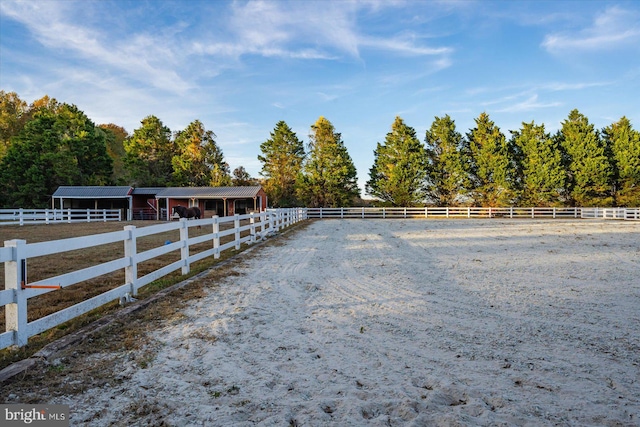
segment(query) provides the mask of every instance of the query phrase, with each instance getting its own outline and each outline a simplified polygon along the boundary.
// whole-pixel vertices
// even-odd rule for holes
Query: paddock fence
[[[400,218],[404,219],[411,218],[503,218],[516,219],[521,218],[538,219],[545,218],[558,219],[562,218],[605,219],[640,220],[640,208],[599,208],[565,207],[510,207],[498,208],[476,207],[344,207],[340,208],[307,208],[307,218],[321,219],[370,218]]]
[[[29,243],[23,240],[9,240],[4,242],[4,247],[0,247],[0,262],[4,263],[5,289],[0,291],[0,307],[5,307],[5,331],[0,334],[0,350],[13,345],[25,346],[29,338],[61,324],[110,302],[117,301],[124,303],[137,295],[139,289],[179,269],[183,275],[189,273],[191,264],[208,257],[220,258],[221,252],[230,249],[240,250],[242,243],[252,244],[306,218],[306,211],[302,209],[276,209],[258,213],[193,220],[181,219],[177,221],[143,227],[127,226],[121,231],[43,242]],[[28,302],[31,298],[51,292],[60,292],[69,286],[117,272],[121,275],[124,269],[124,283],[110,290],[66,308],[29,322],[28,317]],[[113,243],[122,245],[120,251],[124,256],[67,273],[28,283],[28,261],[37,257],[58,256],[68,251],[84,250]],[[179,241],[165,241],[163,245],[142,251],[138,251],[138,242],[144,237],[179,230]],[[138,266],[145,262],[170,253],[179,254],[179,259],[142,276],[138,275]],[[209,244],[211,248],[190,254],[190,248],[199,244]],[[202,235],[190,237],[188,232],[197,228]],[[229,236],[225,240],[231,240],[221,244],[221,237]]]
[[[56,223],[96,222],[121,221],[122,211],[117,209],[20,209],[0,209],[0,226],[5,225],[45,224]]]

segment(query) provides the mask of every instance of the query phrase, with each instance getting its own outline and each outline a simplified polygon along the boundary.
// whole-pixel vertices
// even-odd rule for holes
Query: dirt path
[[[261,248],[237,266],[235,272],[150,333],[145,345],[124,354],[98,385],[83,387],[83,393],[52,397],[47,403],[70,403],[73,425],[180,425],[233,426],[254,425],[640,425],[640,224],[593,221],[512,221],[328,220],[315,222],[284,244]],[[82,363],[99,363],[107,354],[96,353]],[[80,373],[67,381],[83,381]]]

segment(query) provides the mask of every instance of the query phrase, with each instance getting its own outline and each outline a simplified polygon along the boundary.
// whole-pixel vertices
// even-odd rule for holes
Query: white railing
[[[404,208],[384,207],[345,207],[341,208],[307,208],[308,218],[328,219],[333,218],[460,218],[508,218],[512,219],[519,218],[593,218],[616,219],[640,219],[640,209],[620,208],[538,207],[515,207],[495,208],[473,207],[408,207]]]
[[[20,209],[0,209],[0,225],[18,225],[67,222],[67,223],[82,222],[94,222],[121,221],[121,210],[117,209]]]
[[[582,218],[594,218],[611,219],[634,220],[640,220],[640,208],[582,208]]]
[[[0,334],[0,350],[12,345],[25,346],[29,337],[33,336],[110,302],[136,295],[140,288],[178,269],[184,274],[189,273],[191,264],[208,257],[219,258],[222,251],[233,248],[240,249],[242,243],[253,243],[272,233],[306,218],[305,209],[279,209],[261,213],[195,220],[182,220],[144,227],[127,226],[120,231],[39,243],[28,243],[23,240],[5,240],[5,247],[0,247],[0,262],[4,262],[5,278],[5,290],[0,291],[0,307],[5,306],[6,331]],[[27,279],[27,261],[32,258],[63,253],[74,250],[85,249],[120,242],[124,248],[123,257],[64,274],[29,283]],[[124,270],[124,283],[104,293],[31,322],[27,320],[27,302],[31,298],[101,276],[113,273]],[[180,240],[141,252],[137,250],[138,238],[179,229]],[[180,253],[180,259],[138,278],[138,264],[174,251]],[[210,227],[210,233],[190,238],[188,229],[194,227]],[[190,246],[211,241],[211,248],[191,255]],[[222,244],[221,237],[232,236],[232,241]],[[224,223],[230,225],[228,229],[220,230]]]

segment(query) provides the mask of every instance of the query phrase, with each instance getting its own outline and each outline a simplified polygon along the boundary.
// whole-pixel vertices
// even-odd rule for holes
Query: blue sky
[[[322,115],[331,121],[341,135],[357,168],[361,188],[367,179],[377,141],[382,142],[398,114],[423,139],[435,116],[451,115],[460,133],[467,133],[480,113],[486,111],[506,135],[532,119],[555,132],[574,107],[580,110],[599,130],[626,115],[636,129],[640,129],[640,2],[624,1],[292,1],[170,1],[156,0],[0,1],[0,90],[15,91],[28,103],[45,95],[79,106],[96,124],[116,123],[131,133],[145,116],[155,115],[174,131],[183,129],[196,118],[214,131],[231,169],[242,165],[255,177],[262,167],[257,159],[260,144],[267,139],[279,120],[284,120],[307,143],[310,126]]]

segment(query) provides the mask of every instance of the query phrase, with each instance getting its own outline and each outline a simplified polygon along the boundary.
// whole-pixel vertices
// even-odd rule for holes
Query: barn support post
[[[6,331],[13,331],[13,344],[17,346],[21,347],[27,344],[29,335],[27,328],[28,324],[27,317],[27,297],[23,287],[26,283],[26,240],[11,240],[3,242],[5,247],[12,247],[14,253],[13,260],[4,263],[5,275],[5,290],[14,290],[14,303],[7,304],[5,307],[5,319]]]
[[[188,226],[186,218],[180,218],[180,230],[181,252],[181,259],[183,263],[181,271],[183,275],[189,274],[190,270],[189,260],[188,231]]]
[[[125,258],[128,258],[129,264],[125,269],[125,283],[130,284],[131,290],[131,295],[136,296],[138,288],[137,283],[138,274],[137,267],[137,261],[136,257],[137,251],[137,231],[136,226],[125,226],[124,230],[128,232],[127,237],[124,241],[124,248]]]
[[[235,239],[235,249],[238,250],[240,249],[240,222],[239,215],[235,213],[234,217],[234,221]]]
[[[215,215],[211,218],[213,218],[213,247],[214,249],[218,249],[214,253],[214,259],[219,259],[220,257],[220,250],[219,252],[220,243],[219,230],[220,232],[219,216]]]

